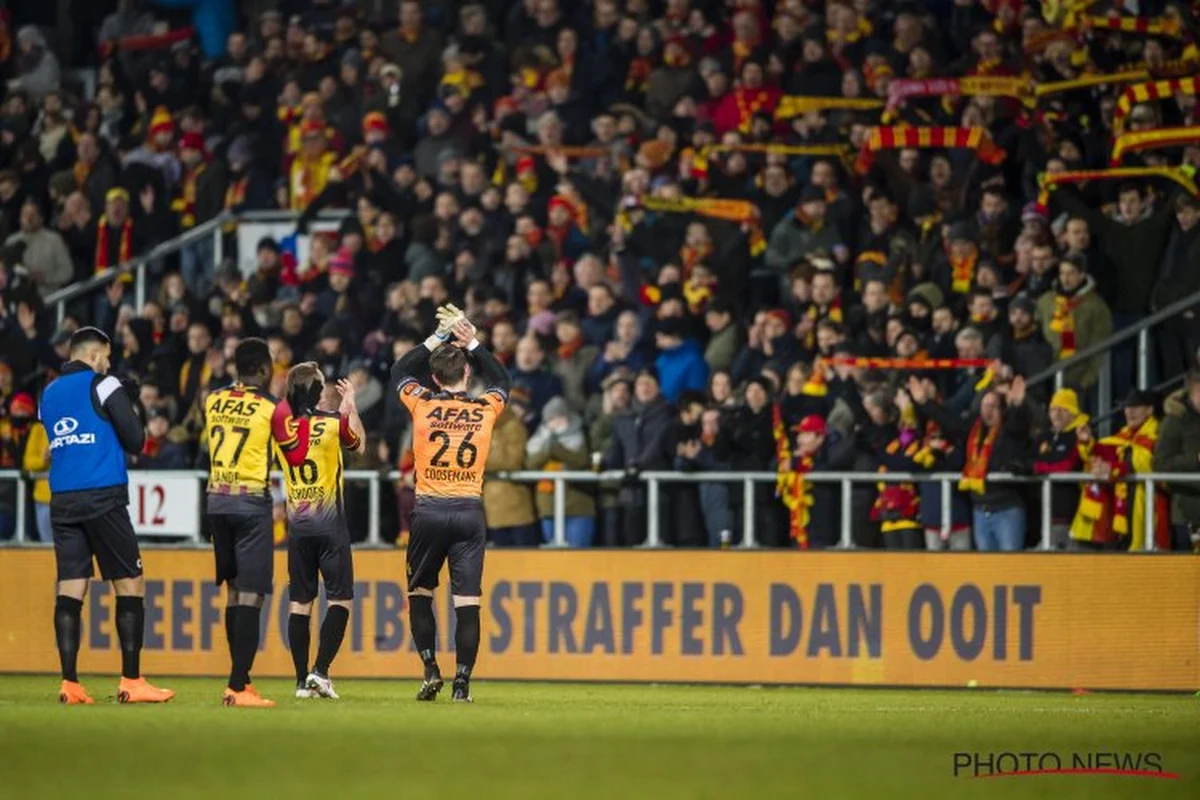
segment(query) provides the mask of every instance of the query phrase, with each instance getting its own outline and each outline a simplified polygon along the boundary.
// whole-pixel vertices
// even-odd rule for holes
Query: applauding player
[[[424,680],[416,699],[432,702],[444,684],[435,656],[436,622],[433,611],[433,593],[438,584],[441,567],[447,558],[457,625],[455,637],[457,667],[453,683],[453,700],[471,703],[469,683],[479,647],[481,584],[487,528],[480,496],[494,424],[505,405],[511,380],[505,368],[477,341],[475,328],[455,306],[443,306],[438,312],[439,330],[395,363],[390,376],[413,420],[413,444],[416,480],[416,500],[407,555],[411,636],[424,665]],[[472,360],[477,367],[487,390],[476,399],[466,393],[472,378]],[[428,367],[435,389],[423,387],[415,376]]]
[[[365,432],[357,411],[353,384],[343,378],[336,388],[342,399],[336,410],[320,409],[325,379],[315,362],[304,362],[288,372],[286,400],[279,404],[272,424],[283,457],[288,528],[289,612],[288,633],[297,682],[296,697],[339,698],[328,673],[344,637],[353,598],[354,581],[349,531],[343,501],[343,447],[360,452],[365,448]],[[324,580],[329,605],[320,632],[317,660],[309,672],[309,653],[312,606],[318,594],[318,575]]]

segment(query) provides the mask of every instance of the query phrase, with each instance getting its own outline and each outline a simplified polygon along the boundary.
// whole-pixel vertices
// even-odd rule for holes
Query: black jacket
[[[1030,410],[1025,403],[1006,410],[1001,433],[996,438],[988,468],[989,473],[1007,472],[1020,473],[1030,473],[1032,458],[1032,448],[1029,436]],[[965,421],[954,411],[941,404],[927,403],[918,408],[922,417],[933,420],[952,441],[965,452],[971,429],[978,418],[977,413]],[[976,509],[989,511],[1003,510],[1024,505],[1019,485],[986,481],[983,494],[971,496]]]

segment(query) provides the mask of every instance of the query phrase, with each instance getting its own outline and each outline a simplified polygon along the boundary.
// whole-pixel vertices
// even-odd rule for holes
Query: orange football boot
[[[94,700],[80,683],[71,681],[63,680],[61,684],[59,696],[59,702],[66,705],[90,705],[94,704]]]
[[[136,679],[129,679],[122,677],[120,682],[117,696],[118,702],[123,704],[146,703],[164,703],[170,701],[175,695],[174,691],[167,689],[162,689],[152,686],[143,676]]]
[[[271,708],[275,707],[275,702],[261,696],[248,685],[246,689],[240,692],[236,692],[230,688],[225,688],[222,700],[222,705],[229,707],[256,708]]]

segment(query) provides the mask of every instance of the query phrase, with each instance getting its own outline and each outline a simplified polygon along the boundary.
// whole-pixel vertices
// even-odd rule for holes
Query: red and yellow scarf
[[[979,495],[984,494],[991,456],[1000,430],[999,425],[985,432],[985,427],[981,418],[975,421],[968,436],[962,476],[958,486],[959,490]]]
[[[784,422],[781,407],[776,403],[773,408],[773,433],[776,445],[776,453],[778,465],[777,494],[789,512],[789,534],[799,549],[809,549],[809,535],[810,509],[813,504],[811,490],[804,476],[813,469],[814,461],[811,456],[792,456],[790,435]]]
[[[912,148],[927,149],[953,149],[958,148],[974,150],[981,161],[994,165],[1004,162],[1007,153],[994,142],[988,130],[981,127],[914,127],[896,126],[872,128],[858,156],[855,166],[859,174],[864,174],[870,169],[876,152],[880,150]]]
[[[957,294],[969,294],[974,281],[979,254],[977,248],[973,247],[966,257],[956,258],[950,253],[949,257],[952,276],[952,291]]]
[[[121,228],[117,264],[109,263],[109,244],[110,228],[106,214],[102,215],[98,222],[94,266],[96,274],[110,267],[115,267],[128,263],[132,258],[132,238],[133,224],[131,219],[127,217]],[[122,280],[127,282],[131,280],[131,276],[122,276]]]
[[[1082,300],[1082,295],[1067,296],[1060,294],[1055,294],[1054,311],[1049,324],[1050,330],[1059,334],[1061,342],[1059,360],[1069,358],[1075,354],[1076,350],[1075,323],[1073,313]]]
[[[738,110],[738,131],[744,134],[750,133],[753,118],[755,114],[763,110],[772,114],[774,110],[770,107],[772,98],[771,94],[763,89],[753,90],[739,88],[734,91],[734,97]]]
[[[180,214],[180,224],[182,229],[190,229],[196,225],[196,190],[198,177],[207,169],[206,163],[200,163],[196,168],[187,172],[184,178],[181,190],[181,195],[172,202],[172,210]]]

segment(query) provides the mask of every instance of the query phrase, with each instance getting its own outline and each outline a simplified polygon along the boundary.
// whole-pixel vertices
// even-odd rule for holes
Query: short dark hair
[[[677,407],[681,412],[694,405],[707,406],[707,395],[703,392],[692,390],[686,390],[680,394],[677,403]]]
[[[73,356],[80,350],[90,345],[101,345],[111,347],[111,340],[105,333],[96,327],[88,326],[77,329],[70,337],[69,355]]]
[[[1134,181],[1127,180],[1120,183],[1118,187],[1117,194],[1118,197],[1130,192],[1136,192],[1140,197],[1143,193],[1143,189],[1142,185]]]
[[[272,369],[272,360],[269,347],[266,341],[257,337],[250,337],[243,340],[235,347],[234,360],[238,380],[244,383],[254,379],[269,377]]]
[[[432,353],[429,360],[430,370],[435,381],[442,387],[458,385],[465,378],[467,363],[467,357],[465,352],[457,346],[448,343],[442,345]]]

